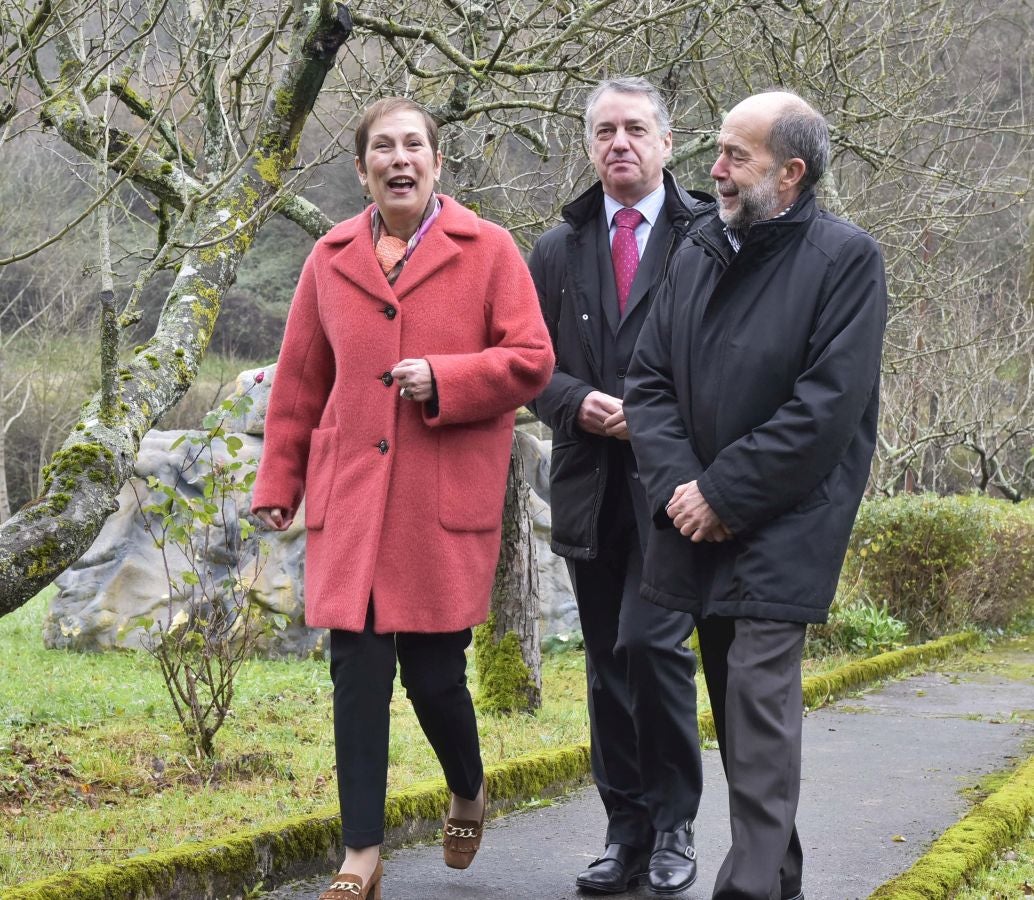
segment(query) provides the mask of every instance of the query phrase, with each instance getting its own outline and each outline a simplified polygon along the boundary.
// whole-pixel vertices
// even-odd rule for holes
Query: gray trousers
[[[801,892],[802,851],[795,824],[800,789],[803,704],[801,682],[801,662],[806,626],[800,623],[740,618],[708,617],[698,623],[702,662],[713,711],[719,745],[728,784],[732,845],[718,872],[712,900],[786,900]]]

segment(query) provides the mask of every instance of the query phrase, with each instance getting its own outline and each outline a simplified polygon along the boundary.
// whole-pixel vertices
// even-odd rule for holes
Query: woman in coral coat
[[[508,233],[432,190],[442,168],[435,123],[419,105],[394,97],[369,106],[356,129],[356,170],[375,203],[361,214],[339,224],[317,243],[303,269],[290,311],[265,425],[265,444],[253,498],[254,513],[271,529],[286,529],[305,495],[307,624],[330,628],[335,738],[345,860],[326,899],[379,897],[388,757],[389,704],[396,664],[423,729],[441,763],[453,797],[445,832],[445,863],[465,869],[479,845],[486,800],[474,710],[466,685],[464,653],[474,625],[485,620],[500,545],[502,512],[515,411],[547,384],[554,358],[529,273]]]

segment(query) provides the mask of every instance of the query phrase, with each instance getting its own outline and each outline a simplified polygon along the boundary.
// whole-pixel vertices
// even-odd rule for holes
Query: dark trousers
[[[436,634],[397,633],[374,634],[370,617],[362,633],[331,630],[330,650],[336,759],[344,845],[359,848],[384,842],[384,815],[389,753],[389,710],[397,659],[402,682],[424,732],[441,763],[449,790],[463,798],[474,800],[481,788],[483,773],[474,708],[466,683],[466,660],[464,651],[471,641],[471,630]]]
[[[682,645],[693,630],[693,619],[688,614],[670,611],[640,599],[643,553],[628,492],[608,490],[600,518],[600,550],[595,561],[568,561],[585,644],[592,773],[608,816],[607,842],[650,848],[656,831],[672,831],[697,814],[702,785],[701,763],[696,715],[695,654]]]
[[[798,623],[742,618],[707,617],[698,623],[701,656],[728,785],[732,844],[716,879],[712,900],[778,900],[797,896],[801,889],[803,855],[795,824],[800,788],[803,703],[801,681],[801,662],[806,626]]]

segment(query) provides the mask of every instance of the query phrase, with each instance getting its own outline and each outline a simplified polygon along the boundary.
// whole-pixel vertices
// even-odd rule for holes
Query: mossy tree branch
[[[117,494],[132,472],[141,437],[188,390],[215,327],[223,292],[233,282],[243,256],[282,185],[284,173],[295,157],[302,128],[341,45],[352,32],[347,9],[325,0],[303,6],[294,19],[289,54],[268,99],[253,150],[233,177],[193,209],[194,242],[202,246],[186,254],[166,302],[155,334],[120,372],[122,399],[112,422],[100,415],[100,396],[94,396],[85,406],[72,433],[45,470],[43,493],[0,526],[0,616],[18,608],[83,554],[96,537],[108,515],[117,507]],[[109,131],[110,150],[128,167],[140,157],[129,145],[118,146],[118,134]],[[77,134],[66,103],[50,113]],[[103,139],[102,133],[84,132],[87,147]]]

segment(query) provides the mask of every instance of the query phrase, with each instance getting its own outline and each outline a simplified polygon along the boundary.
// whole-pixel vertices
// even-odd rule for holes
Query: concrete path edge
[[[990,795],[962,819],[936,839],[927,853],[914,863],[910,869],[883,885],[871,894],[869,900],[944,900],[964,885],[965,880],[991,863],[997,853],[1021,840],[1034,816],[1034,756],[1031,756],[1015,770],[1004,785]]]
[[[341,850],[338,814],[330,810],[323,814],[309,815],[207,841],[182,845],[113,864],[100,864],[75,872],[63,873],[5,890],[0,896],[4,900],[170,900],[197,898],[241,897],[261,884],[266,891],[288,881],[334,870]],[[536,800],[560,795],[586,783],[589,777],[589,748],[586,743],[516,758],[485,768],[492,816]],[[978,633],[963,632],[847,664],[827,674],[807,677],[803,682],[805,706],[813,709],[865,686],[952,655],[980,641]],[[386,848],[432,836],[441,826],[449,795],[443,780],[435,779],[389,793],[386,804]],[[699,716],[700,739],[714,739],[714,726],[709,709]],[[931,896],[924,894],[881,895],[880,900],[901,900]]]

